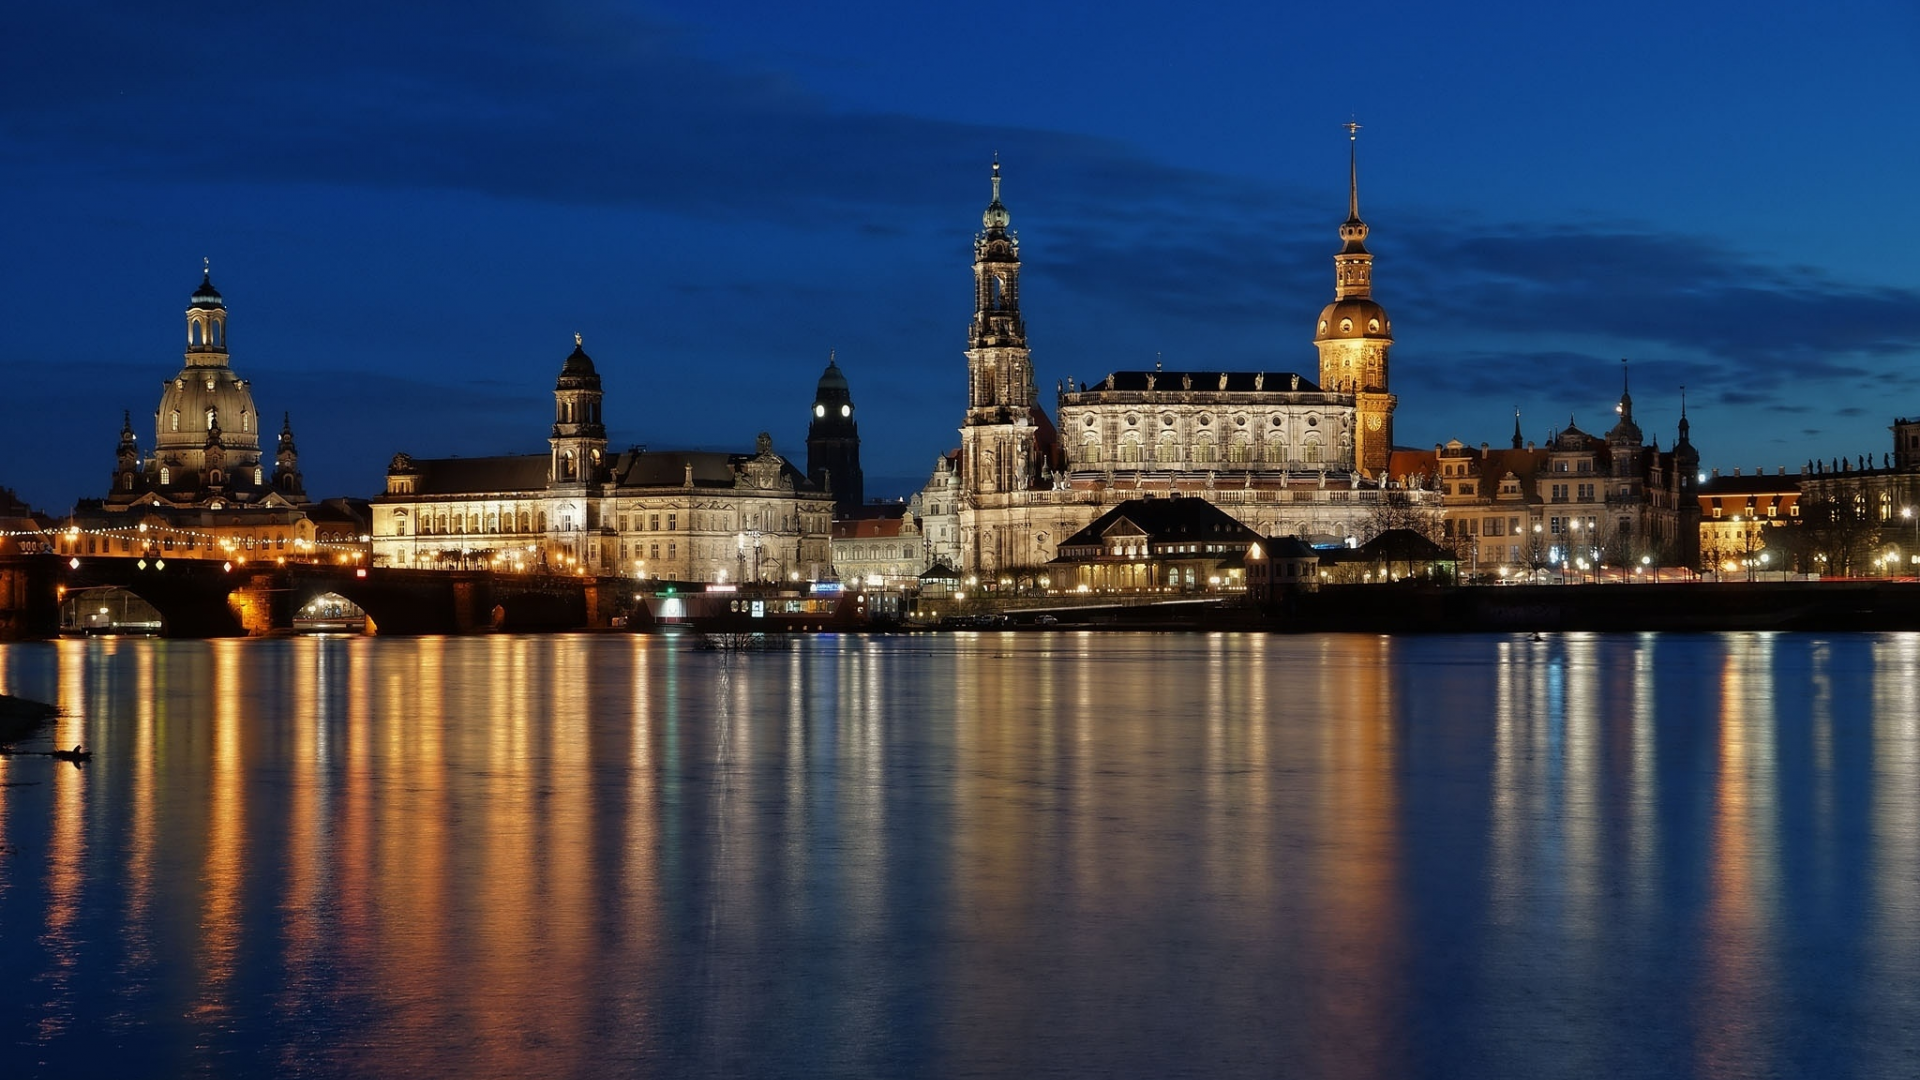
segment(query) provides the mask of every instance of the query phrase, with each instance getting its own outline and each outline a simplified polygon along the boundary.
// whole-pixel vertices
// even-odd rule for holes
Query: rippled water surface
[[[1920,636],[1290,637],[1057,634],[805,639],[788,652],[716,655],[665,637],[589,636],[183,642],[93,640],[0,647],[0,691],[57,701],[67,712],[51,742],[97,751],[84,769],[42,757],[0,756],[0,1076],[140,1076],[1917,1076],[1920,1064]]]

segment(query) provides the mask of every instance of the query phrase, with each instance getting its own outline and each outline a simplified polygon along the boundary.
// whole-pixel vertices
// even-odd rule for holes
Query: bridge
[[[34,640],[59,633],[59,606],[68,591],[109,586],[125,589],[153,606],[163,618],[163,636],[193,638],[267,635],[292,631],[294,614],[313,599],[331,593],[351,601],[368,615],[368,632],[383,635],[467,634],[489,631],[560,631],[609,627],[617,617],[644,616],[632,580],[559,575],[377,568],[301,563],[239,564],[205,560],[154,560],[132,557],[31,554],[0,557],[0,640]]]

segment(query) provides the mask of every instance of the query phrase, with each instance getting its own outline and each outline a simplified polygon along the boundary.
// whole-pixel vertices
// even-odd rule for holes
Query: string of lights
[[[63,538],[103,537],[145,544],[183,538],[201,542],[187,546],[210,547],[241,547],[250,539],[258,545],[272,546],[275,538],[254,536],[237,537],[230,532],[220,533],[174,526],[142,523],[131,527],[107,527],[85,528],[74,526],[26,530],[0,530],[0,538],[29,538],[57,541]],[[311,540],[300,537],[289,538],[286,542],[299,549],[316,549],[347,552],[364,550],[361,545],[371,541],[371,536],[361,535],[349,540]]]

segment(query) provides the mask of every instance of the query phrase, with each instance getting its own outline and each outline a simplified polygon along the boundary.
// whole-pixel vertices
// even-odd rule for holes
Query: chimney
[[[1738,477],[1741,475],[1739,467],[1734,467],[1732,473],[1733,477]]]

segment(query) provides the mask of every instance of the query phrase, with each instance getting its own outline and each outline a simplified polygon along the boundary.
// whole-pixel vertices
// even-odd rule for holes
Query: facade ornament
[[[1223,372],[1219,376],[1218,385],[1218,389],[1222,391],[1227,390],[1228,378],[1227,373]]]
[[[1146,378],[1146,389],[1150,391],[1154,390],[1157,376],[1155,374],[1149,373]]]
[[[1264,371],[1256,374],[1254,382],[1254,390],[1261,391],[1264,387]]]
[[[1192,386],[1191,373],[1182,373],[1182,388],[1185,390],[1190,390]]]
[[[1293,374],[1291,377],[1291,388],[1294,392],[1299,390],[1300,378],[1298,374]]]
[[[1115,377],[1113,373],[1110,373],[1105,380],[1105,390],[1113,390],[1115,382]]]

